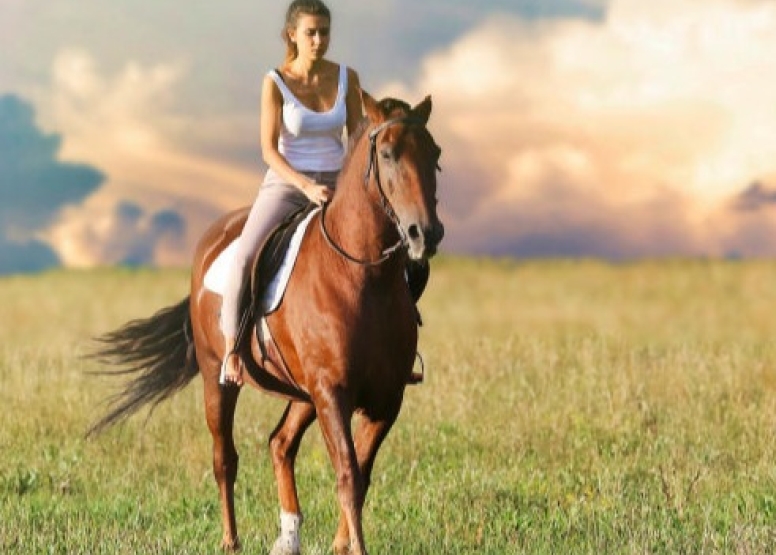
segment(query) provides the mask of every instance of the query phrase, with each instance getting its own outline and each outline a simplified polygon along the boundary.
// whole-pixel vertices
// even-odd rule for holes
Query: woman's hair
[[[290,39],[289,32],[296,28],[300,15],[324,16],[331,21],[331,16],[330,11],[322,0],[294,0],[289,6],[287,11],[285,24],[282,33],[282,37],[286,44],[286,51],[285,62],[288,63],[294,60],[298,55],[298,48]]]

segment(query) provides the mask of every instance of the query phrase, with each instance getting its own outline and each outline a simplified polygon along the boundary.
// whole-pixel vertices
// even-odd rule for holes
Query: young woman
[[[282,65],[265,76],[262,89],[260,118],[261,148],[264,160],[269,167],[238,242],[237,252],[224,293],[221,320],[226,346],[223,370],[225,381],[239,386],[243,385],[242,364],[234,349],[238,327],[240,299],[254,255],[272,230],[292,212],[312,202],[320,205],[330,199],[346,148],[343,139],[343,129],[352,134],[362,116],[359,80],[355,71],[325,58],[330,41],[331,23],[330,11],[321,0],[294,0],[288,8],[282,35],[287,45],[286,57]]]

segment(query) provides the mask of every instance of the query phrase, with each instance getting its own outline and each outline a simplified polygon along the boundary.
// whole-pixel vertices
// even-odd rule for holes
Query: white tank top
[[[317,172],[341,170],[344,153],[343,133],[347,119],[346,100],[347,88],[347,67],[340,65],[337,97],[334,106],[326,112],[317,112],[305,107],[287,87],[277,70],[270,71],[269,75],[277,85],[283,97],[282,121],[278,149],[295,170]]]

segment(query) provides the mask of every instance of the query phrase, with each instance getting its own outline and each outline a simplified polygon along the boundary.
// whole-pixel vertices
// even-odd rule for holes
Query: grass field
[[[426,384],[408,390],[402,415],[379,455],[365,515],[366,538],[371,554],[771,554],[776,547],[776,262],[664,261],[613,265],[594,261],[528,262],[442,258],[434,261],[431,285],[420,305],[425,319],[420,346],[427,368]],[[82,435],[118,382],[85,374],[97,366],[81,358],[90,348],[90,338],[184,297],[189,277],[185,271],[101,270],[0,278],[0,408],[0,553],[217,553],[221,531],[216,489],[210,467],[210,438],[204,423],[199,379],[145,420],[145,413],[91,441]],[[281,401],[247,390],[238,407],[236,437],[242,460],[237,490],[238,524],[246,553],[267,554],[278,529],[278,508],[266,441],[283,408]],[[327,553],[337,520],[333,475],[318,428],[310,429],[297,464],[304,513],[303,552],[309,555]]]

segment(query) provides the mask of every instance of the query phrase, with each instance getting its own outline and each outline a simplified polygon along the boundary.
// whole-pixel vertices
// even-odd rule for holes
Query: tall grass
[[[766,554],[776,552],[776,264],[767,262],[675,261],[610,264],[594,261],[526,261],[444,258],[434,260],[431,284],[420,306],[424,319],[420,347],[427,369],[425,384],[408,389],[402,414],[378,457],[364,519],[370,553],[410,554],[441,553],[537,554],[586,553],[664,554],[689,553]],[[89,375],[97,366],[81,357],[90,349],[90,339],[132,318],[146,316],[188,294],[186,271],[104,270],[84,272],[70,271],[0,279],[0,405],[3,411],[0,439],[0,553],[203,553],[216,551],[220,536],[219,508],[210,466],[210,438],[204,423],[199,380],[145,419],[146,413],[94,440],[84,441],[83,434],[119,381]],[[238,405],[236,438],[242,459],[237,491],[238,522],[246,553],[267,553],[276,534],[278,506],[265,440],[282,412],[282,401],[247,390]],[[338,519],[333,476],[319,431],[310,429],[296,465],[305,517],[302,542],[305,554],[326,553]]]

